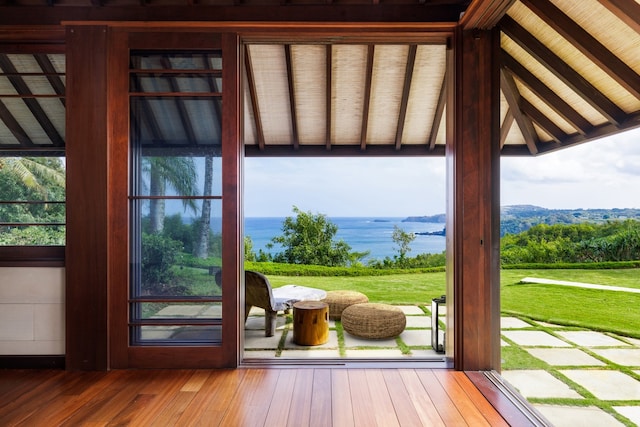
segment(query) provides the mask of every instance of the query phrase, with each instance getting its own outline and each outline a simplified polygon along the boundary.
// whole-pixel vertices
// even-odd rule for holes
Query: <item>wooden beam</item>
[[[493,28],[506,13],[515,0],[473,0],[460,19],[460,23],[465,30],[478,29],[485,30]]]
[[[329,151],[325,145],[301,145],[298,150],[293,150],[292,146],[288,145],[268,145],[263,151],[254,145],[245,145],[245,157],[389,157],[393,156],[420,157],[441,157],[445,155],[444,146],[437,146],[431,151],[427,150],[424,145],[404,145],[398,152],[393,145],[369,145],[366,150],[362,150],[360,145],[332,145]]]
[[[109,21],[137,21],[141,22],[162,21],[204,22],[214,20],[218,21],[253,22],[257,21],[286,22],[347,22],[394,23],[398,22],[413,23],[457,23],[461,14],[466,8],[464,2],[457,4],[379,4],[374,7],[365,7],[361,4],[335,4],[275,5],[251,5],[245,4],[240,7],[229,5],[220,6],[200,5],[195,7],[159,4],[155,6],[141,0],[140,6],[115,6],[97,7],[75,6],[3,6],[0,18],[0,25],[59,25],[64,21],[92,21],[98,23]]]
[[[189,145],[196,145],[196,138],[189,114],[186,108],[184,101],[181,97],[173,97],[178,113],[181,124],[186,134]],[[171,75],[168,75],[164,78],[168,78],[171,92],[181,92],[175,76]],[[166,69],[171,71],[172,67],[168,57],[164,56],[161,61],[162,65]]]
[[[618,126],[625,117],[625,112],[603,94],[588,81],[566,63],[552,51],[534,37],[509,16],[505,16],[500,23],[500,29],[511,39],[542,64],[555,76],[572,89],[588,103],[608,120]]]
[[[548,87],[521,64],[504,51],[502,51],[502,62],[503,66],[509,69],[518,79],[541,99],[553,110],[563,118],[581,134],[587,134],[591,129],[594,126],[589,122],[565,101],[555,92]]]
[[[20,144],[20,148],[33,147],[34,145],[28,135],[2,101],[0,99],[0,119],[5,125]],[[5,148],[3,143],[2,148]]]
[[[368,44],[365,80],[363,106],[363,113],[361,131],[360,146],[363,151],[367,148],[367,133],[368,127],[371,92],[373,68],[375,49],[375,45],[371,44],[369,46]]]
[[[435,111],[428,142],[428,146],[430,151],[434,150],[437,140],[437,138],[445,108],[447,100],[447,88],[450,83],[450,77],[452,72],[448,65],[445,70]],[[446,64],[450,64],[451,49],[447,47],[446,54]]]
[[[247,78],[247,83],[251,105],[254,118],[254,122],[256,127],[256,133],[257,145],[260,150],[264,150],[265,146],[264,133],[262,125],[261,115],[258,103],[253,69],[251,61],[249,49],[250,49],[249,45],[244,45],[244,66]]]
[[[634,96],[640,99],[640,76],[630,67],[581,27],[548,0],[522,0],[523,4],[530,9],[552,28],[565,38],[582,53]]]
[[[288,90],[291,115],[292,139],[294,149],[299,149],[299,138],[297,125],[297,121],[295,96],[295,92],[293,75],[291,51],[291,44],[284,44],[285,52],[285,57],[287,72]]]
[[[23,100],[29,110],[38,123],[43,129],[54,146],[64,146],[65,142],[37,100],[33,98],[24,97]],[[6,74],[14,74],[7,77],[19,95],[28,96],[32,95],[31,90],[24,80],[18,73],[15,67],[6,54],[0,54],[0,67]]]
[[[640,4],[633,0],[599,0],[600,3],[622,21],[638,33],[640,33]]]
[[[408,55],[402,94],[401,99],[395,142],[396,150],[400,150],[402,143],[402,138],[404,127],[409,96],[410,92],[413,73],[417,49],[417,45],[412,44],[409,47]]]
[[[515,119],[511,108],[508,108],[503,121],[501,125],[500,140],[500,149],[502,150],[506,142],[506,140]]]
[[[512,76],[507,70],[501,69],[500,73],[501,85],[501,89],[509,106],[509,108],[525,140],[525,143],[530,153],[535,155],[538,151],[538,137],[529,118],[522,113],[520,105],[521,98],[515,82]]]
[[[524,114],[530,117],[532,121],[552,137],[554,141],[560,143],[566,138],[567,134],[554,123],[546,116],[525,99],[521,98],[521,108]]]
[[[325,79],[326,92],[326,117],[325,140],[325,146],[327,151],[331,150],[332,143],[331,139],[332,119],[332,45],[326,45],[325,61],[326,73]]]
[[[53,88],[56,94],[64,97],[59,98],[63,106],[66,104],[64,96],[65,94],[65,85],[60,76],[46,54],[37,53],[39,54],[34,54],[34,58],[35,58],[40,67],[46,75],[47,79]]]

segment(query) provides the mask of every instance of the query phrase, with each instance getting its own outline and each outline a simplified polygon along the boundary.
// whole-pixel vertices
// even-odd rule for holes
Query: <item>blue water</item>
[[[397,246],[392,239],[392,235],[395,224],[406,232],[428,232],[441,231],[446,224],[437,223],[401,222],[405,218],[377,217],[337,217],[328,219],[339,228],[335,240],[344,240],[355,251],[361,252],[370,251],[369,256],[363,260],[391,258],[399,253]],[[282,235],[282,224],[285,218],[246,217],[245,222],[245,235],[251,237],[256,255],[260,249],[267,253],[266,245],[274,237]],[[445,236],[417,236],[410,245],[411,251],[406,255],[410,257],[425,253],[440,253],[445,250]],[[274,245],[272,253],[281,252],[281,248]]]

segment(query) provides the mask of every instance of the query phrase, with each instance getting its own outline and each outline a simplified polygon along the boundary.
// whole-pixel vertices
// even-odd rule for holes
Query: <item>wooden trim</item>
[[[454,334],[453,341],[447,336],[447,346],[453,345],[454,368],[458,370],[475,370],[500,369],[500,354],[499,210],[500,178],[499,161],[500,149],[499,98],[500,84],[498,63],[499,55],[499,31],[460,31],[457,35],[456,74],[455,135],[448,143],[448,180],[456,185],[448,190],[448,198],[455,200],[448,207],[447,215],[452,218],[452,239],[447,241],[447,273],[452,276],[450,285],[453,289],[453,315],[447,311],[449,330],[453,324]],[[448,309],[451,304],[448,292]]]
[[[65,369],[65,355],[44,355],[40,356],[24,355],[0,355],[0,369]]]
[[[465,30],[478,29],[485,30],[490,29],[497,25],[498,21],[504,16],[515,0],[473,0],[460,19],[460,24]]]
[[[65,246],[0,246],[0,267],[65,267]]]
[[[428,145],[424,144],[416,145],[403,145],[400,150],[396,150],[395,145],[368,145],[364,151],[360,145],[325,145],[302,145],[295,151],[292,146],[278,145],[271,145],[267,146],[261,151],[257,145],[248,145],[244,147],[246,157],[354,157],[376,157],[401,156],[442,157],[445,153],[445,149],[444,145],[436,145],[431,151]]]
[[[512,388],[502,380],[497,372],[491,371],[468,371],[464,373],[482,395],[500,414],[511,426],[530,427],[549,427],[552,425]]]

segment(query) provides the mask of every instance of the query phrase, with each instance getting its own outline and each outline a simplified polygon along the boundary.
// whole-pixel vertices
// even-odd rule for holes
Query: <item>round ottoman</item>
[[[336,291],[328,291],[326,297],[320,301],[327,303],[329,307],[329,318],[333,320],[340,320],[343,310],[350,305],[361,303],[366,303],[369,301],[367,296],[357,291],[343,290],[338,290]]]
[[[372,303],[362,303],[347,307],[342,313],[342,325],[344,330],[350,334],[358,337],[372,339],[382,339],[395,337],[399,335],[404,331],[406,324],[406,317],[403,311],[399,308],[388,304]]]

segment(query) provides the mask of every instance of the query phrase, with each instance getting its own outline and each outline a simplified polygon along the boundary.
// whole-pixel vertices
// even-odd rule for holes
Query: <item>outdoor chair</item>
[[[267,277],[260,273],[252,271],[245,271],[245,323],[247,319],[252,306],[263,308],[265,311],[265,336],[269,337],[274,335],[276,320],[278,311],[286,311],[292,308],[294,300],[279,298],[274,298],[271,286]]]

